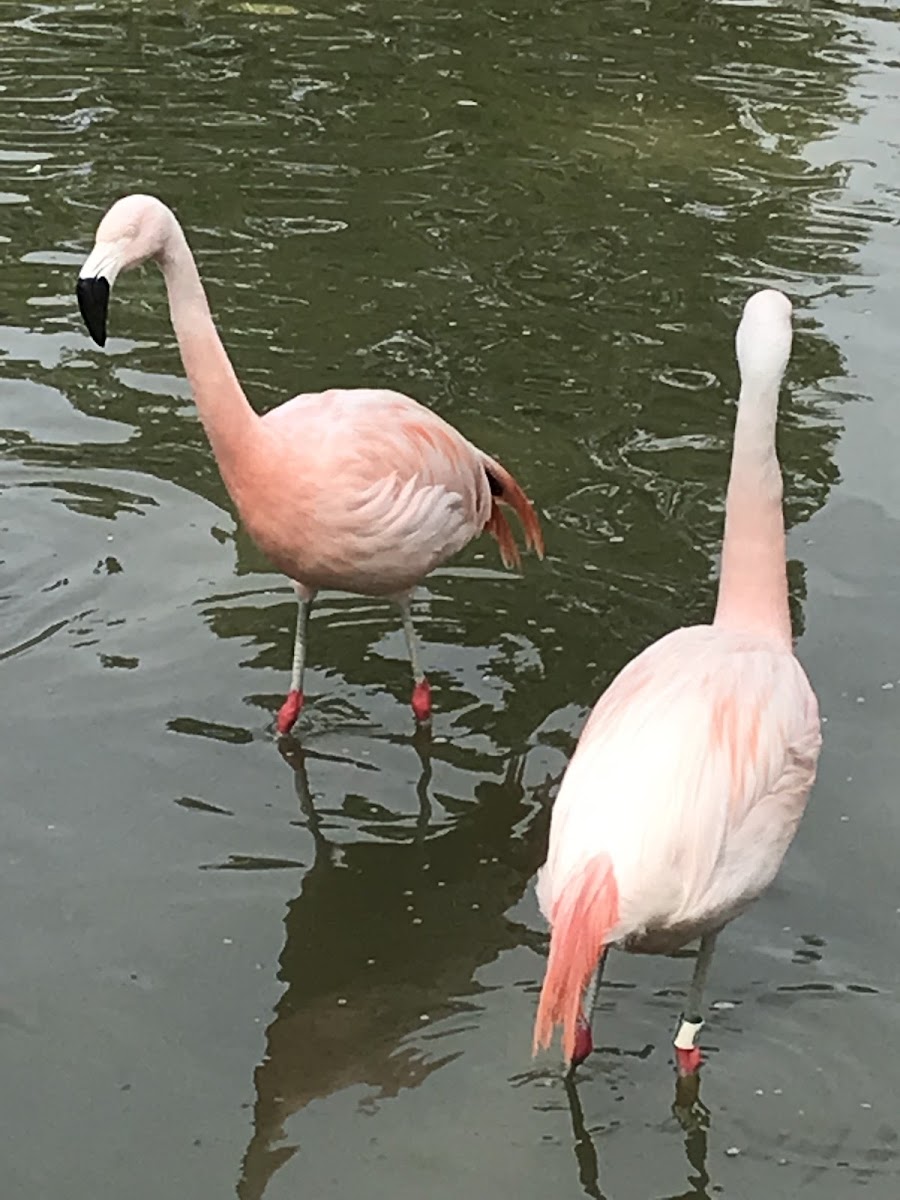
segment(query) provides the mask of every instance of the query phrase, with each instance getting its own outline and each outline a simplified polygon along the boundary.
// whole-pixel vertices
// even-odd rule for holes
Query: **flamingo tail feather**
[[[550,1045],[556,1026],[563,1026],[563,1049],[567,1061],[571,1060],[575,1051],[576,1029],[585,989],[596,967],[610,932],[618,921],[618,889],[611,863],[605,857],[594,860],[580,873],[568,881],[554,906],[551,919],[552,930],[548,964],[541,992],[534,1032],[533,1054]]]

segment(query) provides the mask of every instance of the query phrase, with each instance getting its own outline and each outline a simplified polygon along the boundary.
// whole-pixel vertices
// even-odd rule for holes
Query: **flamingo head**
[[[151,258],[162,259],[169,238],[177,225],[171,210],[155,197],[136,194],[123,197],[111,207],[101,221],[96,234],[94,248],[82,267],[76,286],[76,293],[82,317],[92,338],[98,345],[104,346],[107,335],[107,318],[110,292],[119,273],[136,266]]]
[[[765,394],[779,389],[790,357],[792,341],[792,304],[784,293],[775,289],[765,289],[755,293],[747,300],[736,336],[736,349],[742,385],[755,393]]]

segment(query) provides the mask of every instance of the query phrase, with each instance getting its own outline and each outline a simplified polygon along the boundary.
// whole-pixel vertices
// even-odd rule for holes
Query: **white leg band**
[[[689,1050],[694,1049],[696,1040],[703,1026],[703,1021],[692,1022],[683,1017],[673,1044],[676,1049],[685,1050]]]

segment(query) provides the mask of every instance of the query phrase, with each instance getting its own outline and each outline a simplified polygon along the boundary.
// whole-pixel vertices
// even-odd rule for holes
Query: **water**
[[[2,975],[0,994],[4,1197],[193,1197],[633,1197],[896,1197],[900,915],[897,880],[900,663],[900,432],[894,413],[900,297],[897,7],[889,4],[569,3],[284,3],[0,5],[0,416]],[[720,941],[700,1097],[674,1093],[670,1041],[691,961],[611,959],[595,1025],[600,1048],[567,1092],[551,1057],[531,1062],[529,1040],[546,945],[530,882],[544,850],[552,792],[589,706],[623,661],[674,624],[708,618],[714,591],[735,386],[733,325],[750,289],[783,285],[797,303],[797,337],[781,424],[798,648],[828,717],[820,780],[794,848],[773,890]],[[387,606],[359,598],[327,597],[313,615],[309,698],[296,741],[279,748],[271,724],[288,680],[293,599],[238,528],[182,380],[156,272],[125,278],[113,299],[107,352],[86,339],[72,289],[101,211],[122,192],[158,192],[184,219],[237,371],[260,412],[300,390],[363,383],[398,386],[431,405],[510,466],[538,501],[548,530],[549,559],[511,577],[485,542],[430,579],[416,606],[437,707],[433,745],[413,737],[402,633]]]

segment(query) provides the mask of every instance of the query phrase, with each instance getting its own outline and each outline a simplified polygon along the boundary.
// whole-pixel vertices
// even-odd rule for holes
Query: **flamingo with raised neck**
[[[696,1039],[702,1024],[702,997],[717,934],[770,885],[794,836],[815,777],[822,736],[816,697],[793,651],[788,601],[781,477],[775,445],[778,396],[792,346],[791,304],[781,292],[766,289],[747,300],[736,341],[741,383],[727,500],[719,596],[713,624],[675,629],[640,653],[615,677],[595,706],[568,767],[552,813],[548,856],[538,878],[538,899],[551,928],[550,952],[535,1025],[534,1049],[547,1045],[561,1024],[565,1057],[574,1067],[592,1051],[591,1014],[609,946],[640,953],[669,954],[699,937],[700,947],[674,1050],[680,1074],[694,1074],[701,1063]]]
[[[494,535],[505,566],[519,566],[519,551],[503,509],[513,509],[523,526],[526,547],[543,556],[542,532],[534,508],[511,474],[437,415],[406,395],[386,389],[337,389],[299,395],[260,417],[250,406],[215,327],[197,267],[183,230],[171,210],[154,196],[129,195],[113,205],[99,224],[93,249],[77,282],[77,298],[88,332],[99,346],[105,345],[110,292],[119,274],[148,260],[156,261],[166,282],[171,320],[191,390],[224,483],[247,530],[272,563],[294,582],[298,607],[290,691],[276,718],[279,733],[290,731],[302,707],[309,611],[318,590],[325,588],[394,599],[399,604],[413,675],[412,707],[418,721],[431,716],[431,689],[421,665],[410,610],[410,594],[425,577],[485,530]]]

